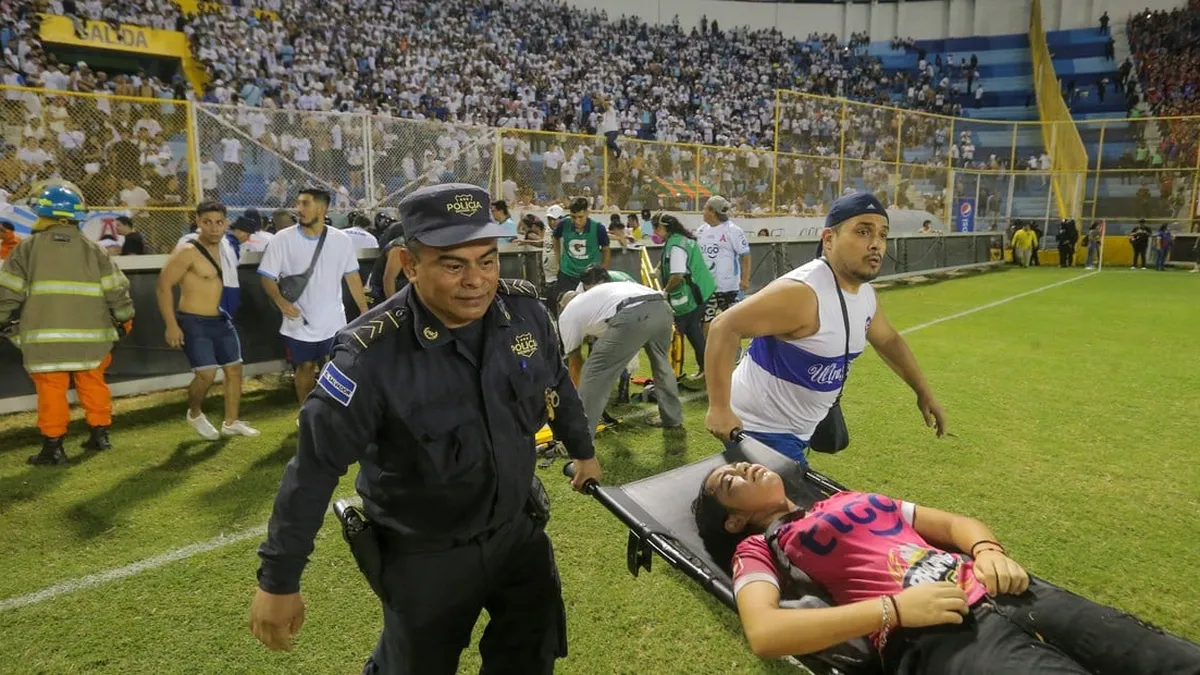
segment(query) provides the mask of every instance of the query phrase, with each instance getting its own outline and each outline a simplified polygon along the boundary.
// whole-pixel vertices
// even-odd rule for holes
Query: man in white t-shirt
[[[371,220],[362,211],[352,211],[347,218],[348,226],[341,231],[349,237],[357,250],[382,248],[376,236],[370,233],[368,229],[371,225]]]
[[[715,290],[708,300],[702,321],[703,331],[706,339],[710,323],[722,312],[728,309],[736,302],[739,292],[748,292],[750,285],[751,263],[750,247],[744,231],[729,218],[730,203],[721,196],[714,195],[706,202],[703,213],[704,223],[695,232],[697,241],[705,257],[716,284]]]
[[[682,427],[682,404],[679,398],[678,386],[669,355],[674,316],[664,294],[637,283],[622,281],[601,283],[581,293],[570,291],[563,294],[559,317],[559,330],[571,377],[579,392],[593,434],[600,423],[612,389],[631,358],[644,348],[650,360],[661,419],[650,424],[667,428]],[[590,338],[596,338],[585,364],[582,354],[583,342]]]
[[[266,293],[282,312],[283,318],[280,330],[287,348],[288,361],[295,367],[295,391],[301,404],[314,387],[317,371],[330,352],[335,334],[347,323],[341,286],[344,279],[360,312],[366,312],[367,306],[360,276],[356,250],[350,238],[339,230],[326,226],[325,221],[331,199],[330,193],[320,188],[305,188],[297,197],[298,224],[279,231],[268,245],[258,269]],[[289,276],[303,274],[312,264],[312,272],[300,296],[291,302],[281,294],[280,280]],[[312,258],[323,235],[326,239],[315,262]]]
[[[221,172],[225,181],[225,190],[230,193],[240,193],[243,170],[241,156],[242,144],[240,139],[232,137],[223,138],[220,142],[222,150],[222,167]]]

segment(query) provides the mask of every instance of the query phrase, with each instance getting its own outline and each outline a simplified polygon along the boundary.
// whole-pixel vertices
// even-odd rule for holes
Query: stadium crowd
[[[780,121],[780,148],[796,156],[773,156],[776,87],[955,115],[983,94],[972,55],[926,54],[910,39],[895,39],[892,46],[918,52],[915,71],[888,74],[867,52],[869,36],[855,33],[845,44],[828,34],[793,40],[776,32],[724,27],[707,20],[688,30],[675,23],[657,26],[540,0],[338,2],[251,0],[201,4],[199,15],[182,16],[170,0],[1,2],[5,84],[171,99],[194,97],[181,76],[169,83],[144,74],[109,77],[82,64],[60,64],[37,43],[38,11],[182,29],[211,79],[200,100],[230,106],[201,127],[200,182],[205,196],[261,206],[288,205],[299,186],[316,180],[331,187],[338,211],[360,204],[372,174],[375,196],[400,194],[404,185],[455,178],[476,182],[489,171],[490,126],[522,130],[501,138],[505,198],[510,204],[547,204],[583,194],[605,209],[696,208],[709,190],[735,196],[734,209],[745,214],[772,210],[817,215],[852,180],[877,193],[888,189],[898,130],[910,170],[889,203],[936,209],[945,165],[1007,171],[1048,168],[1050,157],[998,157],[938,118],[908,118],[902,128],[888,111],[843,107],[836,101],[785,99]],[[14,200],[31,183],[56,172],[81,185],[91,205],[172,206],[190,197],[181,159],[183,117],[176,106],[113,105],[7,91],[6,118],[24,132],[9,136],[0,163],[0,186]],[[1163,13],[1136,17],[1129,30],[1135,46],[1159,50],[1188,37],[1196,22]],[[372,166],[368,168],[361,118],[300,118],[295,111],[374,113]],[[1184,129],[1164,140],[1163,157],[1184,157],[1196,131]],[[1196,100],[1192,83],[1170,97],[1171,111]],[[701,150],[637,142],[650,140],[709,145]],[[593,138],[541,136],[538,131],[576,132]],[[1140,57],[1142,71],[1169,72]],[[414,127],[410,119],[455,123]]]
[[[1131,50],[1137,62],[1136,76],[1140,79],[1144,97],[1154,115],[1161,117],[1183,116],[1200,114],[1200,0],[1188,0],[1186,6],[1169,11],[1149,11],[1138,13],[1131,18],[1128,29]],[[1189,166],[1194,158],[1200,133],[1200,126],[1192,122],[1171,122],[1164,134],[1163,142],[1181,146],[1178,156],[1186,159]]]

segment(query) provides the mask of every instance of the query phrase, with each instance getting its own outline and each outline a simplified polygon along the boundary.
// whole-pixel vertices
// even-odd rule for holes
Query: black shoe
[[[55,438],[44,437],[43,447],[39,454],[29,457],[28,462],[33,465],[60,465],[67,464],[69,460],[63,448],[63,436]]]
[[[108,427],[92,427],[90,437],[80,445],[86,450],[95,451],[102,451],[111,449],[111,445],[108,433]]]

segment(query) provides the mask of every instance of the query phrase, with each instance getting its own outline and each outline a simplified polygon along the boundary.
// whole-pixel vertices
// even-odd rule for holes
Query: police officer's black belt
[[[384,554],[423,554],[440,552],[468,546],[488,538],[503,527],[505,523],[500,524],[471,536],[436,538],[407,535],[402,535],[386,527],[379,527],[379,537],[384,547]]]

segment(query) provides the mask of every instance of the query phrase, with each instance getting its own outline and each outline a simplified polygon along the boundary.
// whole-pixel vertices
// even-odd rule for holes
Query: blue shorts
[[[745,435],[766,445],[781,454],[792,459],[807,468],[808,464],[806,456],[808,448],[808,442],[801,439],[793,434],[761,432],[743,430]]]
[[[238,334],[231,320],[227,315],[207,316],[177,312],[176,317],[184,338],[183,350],[193,371],[208,370],[240,363],[242,359]]]
[[[318,342],[308,342],[295,339],[288,336],[282,336],[285,343],[287,362],[294,366],[303,363],[321,363],[331,354],[334,338]]]

